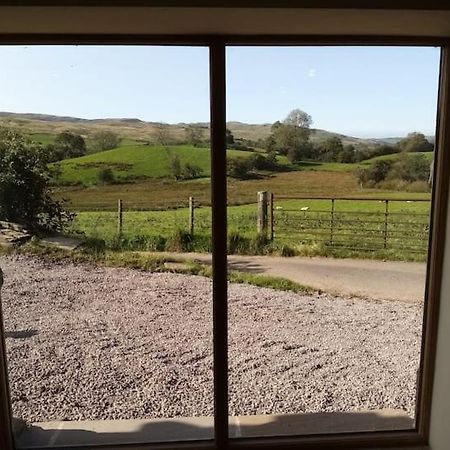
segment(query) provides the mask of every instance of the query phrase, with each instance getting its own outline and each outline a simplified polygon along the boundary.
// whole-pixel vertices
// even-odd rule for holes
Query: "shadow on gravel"
[[[28,427],[16,438],[16,447],[70,446],[91,445],[129,444],[202,440],[212,440],[214,436],[213,417],[204,418],[164,419],[149,420],[142,424],[141,421],[125,420],[115,421],[51,422]],[[402,411],[396,410],[381,410],[366,412],[350,412],[316,413],[230,417],[229,432],[230,438],[238,438],[291,435],[301,435],[402,430],[412,430],[415,422]],[[187,422],[195,420],[197,424]]]
[[[27,339],[32,337],[38,334],[38,330],[20,330],[18,331],[6,331],[5,334],[5,338],[20,339]]]

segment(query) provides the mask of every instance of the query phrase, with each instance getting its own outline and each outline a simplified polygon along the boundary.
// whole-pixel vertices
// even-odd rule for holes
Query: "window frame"
[[[176,46],[202,46],[209,47],[211,148],[212,245],[213,295],[214,414],[214,440],[148,444],[128,444],[98,447],[112,449],[248,449],[335,449],[343,447],[355,449],[388,447],[393,448],[427,448],[429,435],[441,287],[449,194],[450,169],[450,40],[443,38],[384,36],[351,36],[337,35],[309,36],[269,35],[265,36],[173,35],[91,35],[81,34],[11,35],[0,35],[0,45],[153,45]],[[239,46],[380,46],[432,46],[441,48],[441,56],[437,111],[434,180],[432,191],[429,246],[426,277],[420,367],[419,371],[415,429],[408,430],[288,436],[252,438],[229,438],[228,429],[228,337],[227,256],[226,252],[227,222],[226,131],[226,47]],[[3,318],[0,309],[0,431],[0,449],[14,450],[11,407],[9,390]]]

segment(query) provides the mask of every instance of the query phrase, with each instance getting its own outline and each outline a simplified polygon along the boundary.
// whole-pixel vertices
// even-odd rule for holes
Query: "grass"
[[[229,249],[230,254],[263,254],[352,257],[405,260],[423,260],[426,256],[426,250],[429,228],[430,203],[415,201],[390,201],[387,228],[385,228],[385,203],[377,200],[335,200],[334,208],[333,246],[330,242],[331,200],[310,199],[306,200],[276,200],[274,213],[275,221],[275,240],[267,243],[256,235],[257,204],[251,204],[228,207]],[[123,214],[123,236],[117,236],[117,213],[109,211],[88,211],[78,213],[72,229],[72,233],[81,233],[93,239],[103,239],[109,248],[151,251],[211,252],[211,208],[203,206],[195,209],[195,232],[193,237],[188,234],[189,212],[187,208],[156,211],[130,211]],[[383,249],[386,229],[388,238],[388,247]],[[347,247],[339,248],[344,242]]]
[[[71,252],[56,248],[40,245],[37,240],[18,248],[0,246],[0,256],[14,253],[29,254],[36,256],[50,262],[58,262],[87,263],[111,267],[118,267],[151,272],[172,272],[203,276],[212,278],[212,271],[210,266],[204,265],[189,260],[179,259],[159,254],[128,251],[110,251],[98,247],[94,241],[88,241],[86,245],[80,249]],[[276,277],[237,271],[229,271],[228,276],[229,281],[233,283],[247,284],[282,291],[286,291],[305,294],[314,292],[313,289],[281,277]],[[184,268],[174,269],[165,263],[184,263]]]
[[[121,185],[91,186],[86,188],[81,186],[61,187],[54,188],[55,198],[66,199],[69,208],[76,211],[89,210],[116,210],[118,198],[123,200],[125,208],[137,210],[146,209],[163,209],[186,206],[189,196],[193,196],[201,205],[211,205],[211,187],[209,177],[197,180],[179,181],[163,179],[153,179],[140,182]],[[257,191],[269,190],[277,195],[298,195],[315,197],[333,195],[371,195],[375,190],[359,189],[356,178],[352,173],[344,172],[294,171],[275,173],[259,179],[242,180],[228,179],[228,204],[235,205],[255,202]]]
[[[299,293],[310,294],[317,290],[297,283],[285,278],[269,276],[238,271],[228,271],[228,281],[233,283],[254,285],[259,287],[268,288],[280,291],[285,291]],[[186,267],[182,272],[197,275],[204,276],[212,278],[212,270],[210,266],[205,265],[192,261],[188,261]]]
[[[166,147],[140,144],[142,145],[122,145],[115,149],[62,161],[60,165],[62,172],[58,180],[60,184],[74,184],[93,185],[98,184],[98,176],[101,169],[109,168],[113,171],[115,179],[120,182],[142,179],[153,179],[170,178],[170,161],[173,156],[178,156],[182,165],[189,163],[201,168],[204,176],[210,176],[210,150],[206,148],[200,148],[189,145],[181,145]],[[229,150],[228,155],[232,157],[248,157],[252,152]]]

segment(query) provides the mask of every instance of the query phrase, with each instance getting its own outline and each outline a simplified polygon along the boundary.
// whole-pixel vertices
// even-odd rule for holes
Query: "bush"
[[[171,176],[176,180],[181,180],[183,175],[180,159],[178,155],[172,155],[170,159],[170,168],[169,166]]]
[[[241,158],[228,158],[227,163],[227,175],[233,178],[241,179],[245,179],[249,178],[251,167],[247,158],[239,157]]]
[[[182,178],[185,179],[194,179],[199,178],[203,175],[203,171],[201,167],[188,163],[186,163],[182,171]]]
[[[42,147],[28,143],[20,133],[4,128],[0,130],[0,219],[19,223],[33,230],[54,231],[61,231],[67,228],[75,216],[64,209],[61,202],[56,201],[51,198],[49,188],[50,172],[48,168],[48,158]]]
[[[194,240],[192,235],[188,232],[179,228],[178,230],[174,231],[170,237],[168,241],[168,250],[176,252],[188,252],[192,251],[193,247],[193,242]]]
[[[105,185],[108,184],[113,184],[115,181],[115,177],[113,171],[109,168],[104,168],[99,171],[98,175],[98,179],[100,183]]]
[[[95,133],[94,133],[91,139],[91,146],[93,150],[98,152],[113,149],[119,146],[121,138],[115,133],[111,131],[100,131]]]
[[[248,254],[250,250],[250,239],[243,236],[237,231],[233,231],[228,234],[228,254]]]

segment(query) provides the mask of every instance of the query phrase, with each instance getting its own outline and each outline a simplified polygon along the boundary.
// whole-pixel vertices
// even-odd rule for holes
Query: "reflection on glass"
[[[229,279],[247,284],[232,283],[229,290],[230,332],[229,388],[231,437],[291,435],[410,429],[414,427],[416,402],[416,381],[419,368],[431,197],[430,166],[433,160],[439,53],[435,48],[288,47],[227,48],[228,166]]]

